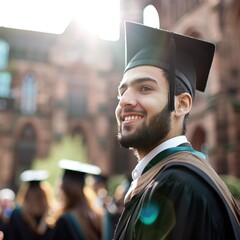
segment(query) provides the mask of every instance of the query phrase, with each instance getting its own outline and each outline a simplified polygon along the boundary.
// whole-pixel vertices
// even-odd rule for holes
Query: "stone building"
[[[238,0],[173,0],[169,1],[155,0],[121,0],[121,36],[118,42],[109,42],[101,40],[79,29],[74,19],[63,34],[59,35],[2,28],[0,30],[0,187],[13,185],[20,171],[29,168],[34,158],[47,156],[52,142],[58,141],[67,133],[81,135],[87,147],[89,162],[99,165],[107,176],[119,173],[129,174],[136,161],[132,153],[120,147],[116,139],[116,126],[114,112],[117,101],[117,86],[122,74],[124,63],[124,48],[123,23],[125,19],[143,23],[144,17],[144,10],[150,5],[154,7],[158,15],[161,28],[170,30],[211,41],[216,44],[216,52],[206,92],[197,95],[191,116],[188,137],[196,148],[206,153],[209,160],[218,173],[240,177],[240,166],[238,158],[240,151],[240,85],[239,81],[240,41],[239,27],[240,17],[240,4]]]

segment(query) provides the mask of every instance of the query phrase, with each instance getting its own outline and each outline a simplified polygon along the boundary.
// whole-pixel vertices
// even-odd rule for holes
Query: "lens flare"
[[[147,207],[142,208],[142,210],[140,214],[140,218],[139,218],[141,222],[147,225],[152,225],[150,224],[154,223],[157,218],[159,214],[159,206],[155,205],[157,204],[151,204],[151,203],[146,206]]]

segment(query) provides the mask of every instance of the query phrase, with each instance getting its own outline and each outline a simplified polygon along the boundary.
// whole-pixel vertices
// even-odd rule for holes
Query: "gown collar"
[[[142,159],[141,159],[132,172],[132,176],[133,180],[137,179],[138,177],[142,175],[143,171],[150,161],[159,153],[165,150],[185,143],[189,143],[185,135],[181,135],[170,139],[162,143],[156,147],[151,151]]]

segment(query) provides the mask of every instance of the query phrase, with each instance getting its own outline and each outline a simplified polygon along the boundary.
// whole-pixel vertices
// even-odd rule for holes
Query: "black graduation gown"
[[[145,188],[138,194],[133,197],[126,205],[115,232],[114,240],[180,240],[229,240],[240,239],[240,225],[235,222],[235,235],[234,237],[233,223],[229,217],[229,211],[217,192],[205,181],[193,170],[183,165],[179,166],[171,165],[173,166],[167,167],[156,176],[151,184]]]
[[[54,229],[54,231],[51,239],[54,240],[88,240],[85,234],[84,230],[80,225],[78,220],[74,214],[70,212],[66,212],[59,218]],[[99,236],[99,240],[101,239],[104,240],[112,240],[113,230],[111,224],[110,216],[106,213],[103,217],[103,221],[102,236],[103,237]],[[91,230],[94,231],[94,229]]]
[[[1,218],[0,220],[0,232],[1,230],[4,234],[4,240],[7,240],[7,235],[8,223],[5,223]]]
[[[52,240],[85,240],[83,232],[79,225],[78,221],[74,218],[73,214],[67,213],[66,213],[60,217],[57,222],[52,236]]]
[[[52,233],[52,229],[51,228],[47,228],[47,231],[42,235],[38,235],[32,231],[28,224],[23,218],[21,211],[21,208],[17,207],[12,213],[9,224],[8,229],[7,235],[9,240],[49,240]]]

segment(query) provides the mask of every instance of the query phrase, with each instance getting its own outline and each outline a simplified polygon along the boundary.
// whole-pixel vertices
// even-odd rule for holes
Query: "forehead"
[[[120,88],[133,84],[135,84],[140,83],[146,81],[150,81],[158,85],[165,86],[167,86],[167,80],[165,74],[165,72],[161,69],[157,67],[151,66],[140,66],[130,69],[124,73],[123,77],[119,85],[119,89]]]

